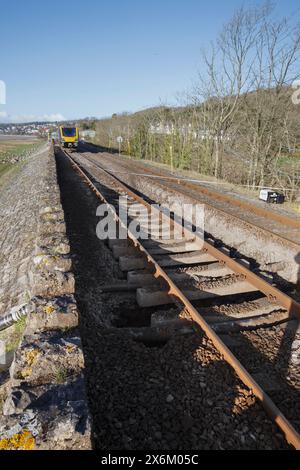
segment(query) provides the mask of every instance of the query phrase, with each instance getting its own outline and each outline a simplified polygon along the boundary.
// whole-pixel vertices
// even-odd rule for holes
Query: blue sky
[[[0,0],[0,79],[7,83],[7,103],[0,107],[0,113],[7,113],[7,120],[17,121],[61,117],[69,119],[90,116],[108,116],[115,112],[132,111],[159,104],[175,102],[176,94],[188,89],[201,67],[201,49],[214,38],[222,26],[239,6],[254,3],[237,0],[159,0],[84,0],[54,0],[47,2],[39,0],[14,1]],[[282,15],[296,11],[299,3],[295,0],[277,0],[276,13]],[[264,1],[256,1],[257,6]]]

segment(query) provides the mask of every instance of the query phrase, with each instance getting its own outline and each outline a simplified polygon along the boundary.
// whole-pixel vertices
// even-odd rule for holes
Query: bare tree
[[[251,165],[249,169],[249,184],[256,185],[264,185],[266,176],[272,172],[272,163],[276,162],[276,157],[281,154],[283,147],[288,147],[292,138],[292,129],[289,118],[293,105],[291,98],[292,84],[299,74],[296,65],[299,59],[300,43],[299,26],[292,27],[289,20],[285,19],[275,22],[268,18],[265,18],[261,28],[260,34],[255,44],[256,59],[251,69],[250,74],[252,93],[243,95],[242,119],[246,124],[243,134],[246,144],[246,149],[251,155]]]
[[[291,21],[286,19],[279,21],[272,21],[272,6],[268,3],[259,8],[239,9],[225,26],[216,41],[212,43],[209,52],[203,53],[203,63],[204,69],[199,75],[197,84],[194,88],[192,96],[193,102],[201,111],[202,117],[201,121],[213,149],[215,177],[221,176],[224,148],[233,145],[246,154],[246,160],[250,161],[248,176],[249,184],[264,184],[265,175],[268,170],[272,157],[278,153],[287,137],[291,138],[290,132],[286,134],[286,118],[292,104],[287,92],[288,87],[297,76],[296,64],[299,57],[299,26],[291,26]]]
[[[262,6],[248,9],[240,8],[223,28],[218,37],[203,54],[202,69],[189,96],[188,106],[173,108],[162,106],[133,114],[115,115],[112,119],[102,120],[97,123],[97,139],[110,148],[116,146],[116,137],[121,134],[124,139],[122,150],[139,158],[170,164],[173,168],[195,169],[199,172],[212,174],[216,177],[225,176],[230,180],[253,187],[274,182],[280,186],[283,181],[294,190],[300,183],[296,167],[291,178],[283,176],[281,165],[283,152],[295,151],[300,140],[299,118],[291,99],[291,85],[300,72],[299,65],[300,38],[298,25],[293,24],[293,19],[273,20],[273,7],[268,3]]]
[[[212,43],[209,51],[203,52],[203,62],[204,70],[199,74],[198,81],[194,89],[193,102],[199,106],[203,114],[203,123],[209,139],[213,140],[213,151],[215,163],[214,173],[216,177],[220,176],[222,164],[223,142],[230,137],[230,133],[240,102],[240,94],[249,92],[250,82],[250,71],[255,59],[252,54],[254,46],[260,33],[261,25],[264,18],[268,13],[270,7],[266,6],[262,8],[256,8],[247,10],[243,8],[239,9],[224,27],[216,41]]]

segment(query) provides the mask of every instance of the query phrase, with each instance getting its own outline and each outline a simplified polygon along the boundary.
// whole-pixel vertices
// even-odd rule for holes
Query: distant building
[[[158,122],[160,123],[150,124],[150,133],[155,134],[167,135],[171,135],[178,131],[182,135],[192,135],[195,140],[216,140],[216,137],[213,132],[208,129],[194,129],[191,123],[183,124],[176,128],[173,123],[166,123]],[[229,141],[231,140],[230,136],[226,135],[221,131],[219,139]]]
[[[94,138],[96,134],[97,133],[93,130],[84,130],[80,132],[80,136],[85,139],[86,138]]]

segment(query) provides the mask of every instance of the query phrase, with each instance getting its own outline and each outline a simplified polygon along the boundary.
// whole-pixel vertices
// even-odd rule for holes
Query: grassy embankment
[[[25,156],[35,150],[41,143],[38,141],[6,140],[0,140],[0,186],[2,185],[6,177],[16,169],[17,169],[24,159]]]

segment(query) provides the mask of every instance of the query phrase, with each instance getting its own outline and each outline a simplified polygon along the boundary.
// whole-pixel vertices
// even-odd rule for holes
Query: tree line
[[[132,114],[125,113],[97,121],[95,125],[98,143],[109,149],[115,148],[117,135],[123,136],[122,151],[139,159],[145,159],[167,164],[171,167],[192,170],[253,188],[269,185],[289,189],[288,195],[291,199],[295,198],[300,187],[300,166],[296,159],[300,157],[299,105],[294,99],[296,81],[299,77],[300,28],[291,17],[278,19],[274,16],[274,8],[268,3],[260,7],[240,8],[223,28],[218,36],[202,54],[201,68],[194,85],[186,94],[185,103],[175,107],[161,106]]]

